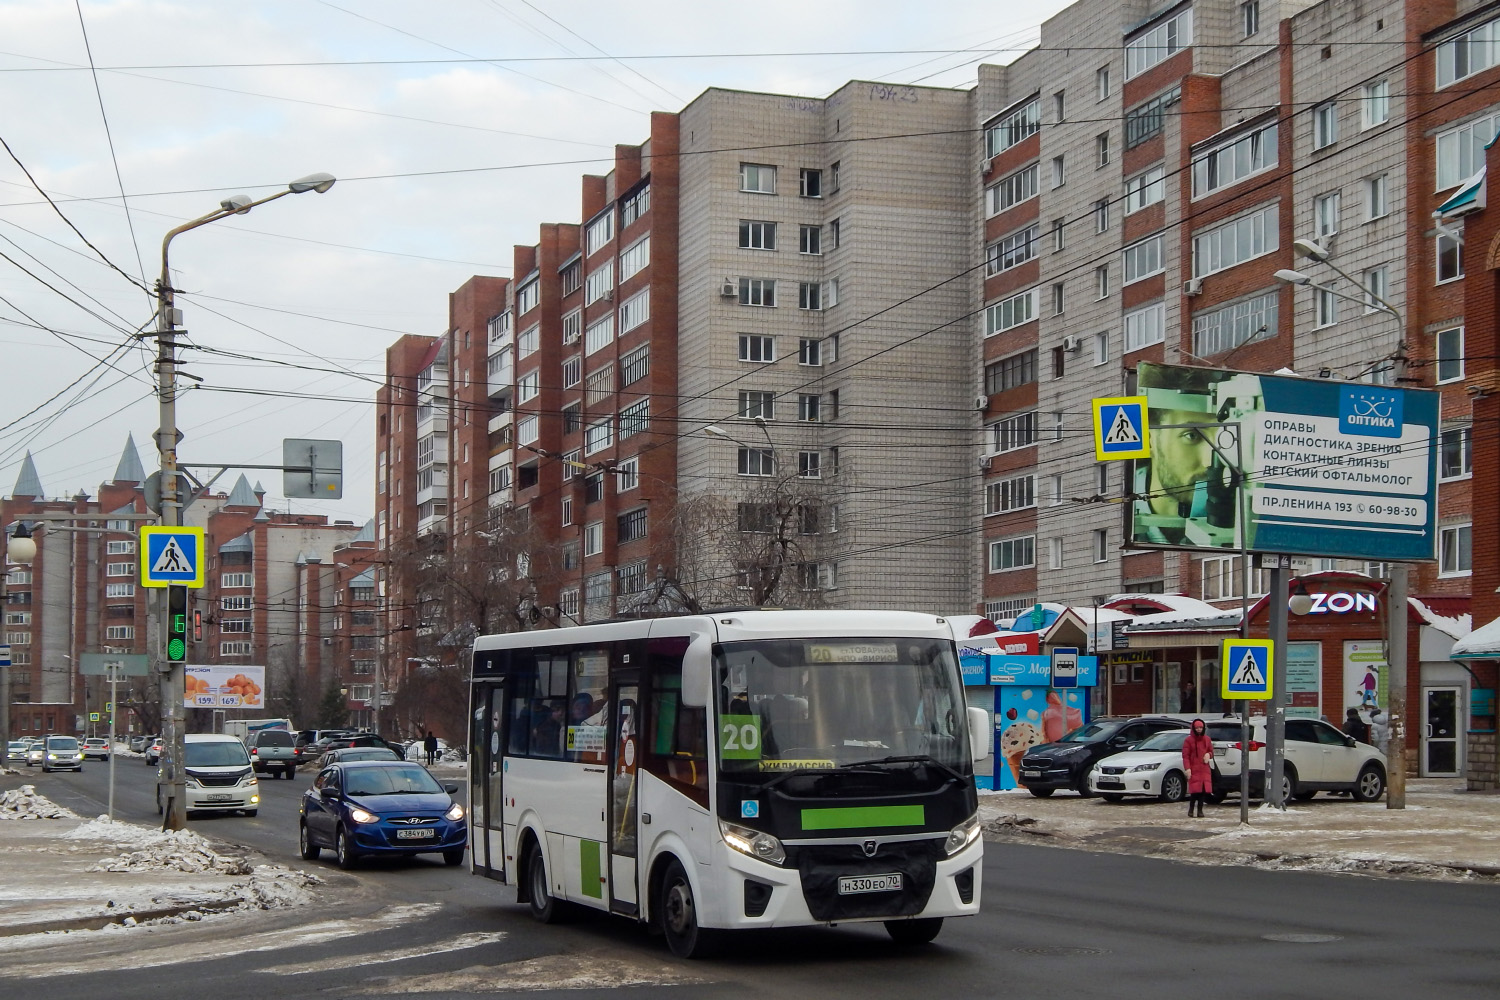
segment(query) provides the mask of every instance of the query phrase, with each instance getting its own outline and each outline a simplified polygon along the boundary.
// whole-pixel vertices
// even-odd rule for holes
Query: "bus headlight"
[[[957,854],[978,839],[981,833],[981,825],[977,813],[953,828],[948,836],[944,846],[945,854],[949,856]]]
[[[722,837],[728,846],[748,856],[777,865],[783,864],[786,859],[785,850],[779,839],[769,834],[727,822],[720,818],[719,823]]]

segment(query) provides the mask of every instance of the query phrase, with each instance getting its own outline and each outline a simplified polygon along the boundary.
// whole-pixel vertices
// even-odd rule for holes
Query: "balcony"
[[[447,501],[448,476],[447,471],[443,470],[424,470],[418,477],[417,503],[419,507],[434,501]]]
[[[488,394],[491,398],[508,394],[513,390],[515,377],[515,366],[512,352],[508,349],[490,357],[488,365]]]
[[[487,428],[488,434],[493,434],[512,425],[514,421],[514,410],[507,409],[490,417]]]

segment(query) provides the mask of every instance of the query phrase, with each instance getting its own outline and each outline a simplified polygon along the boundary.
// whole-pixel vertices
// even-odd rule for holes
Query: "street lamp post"
[[[235,195],[221,201],[217,210],[170,230],[162,240],[161,271],[156,287],[158,356],[156,367],[159,404],[159,427],[156,437],[160,457],[161,525],[181,526],[182,512],[177,483],[177,460],[176,377],[175,336],[181,319],[170,277],[169,252],[171,241],[178,235],[234,215],[243,215],[256,207],[285,196],[310,192],[324,193],[335,184],[334,176],[320,172],[291,182],[285,189],[255,201],[245,195]],[[163,829],[184,829],[186,821],[185,773],[182,767],[185,717],[183,701],[184,671],[182,663],[162,658],[160,670],[160,685],[164,724],[162,773],[166,789]],[[156,600],[159,621],[163,615],[165,599],[158,593]]]
[[[8,612],[9,603],[8,590],[8,564],[29,565],[35,557],[36,545],[29,530],[22,522],[18,522],[14,531],[0,556],[0,613]],[[8,760],[8,750],[11,737],[11,698],[10,653],[0,660],[0,747],[4,747]],[[9,649],[8,634],[4,645]]]

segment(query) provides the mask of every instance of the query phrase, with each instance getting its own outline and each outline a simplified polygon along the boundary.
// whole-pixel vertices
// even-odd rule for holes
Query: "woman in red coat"
[[[1213,793],[1213,745],[1206,732],[1206,727],[1203,719],[1194,719],[1191,725],[1191,733],[1183,740],[1182,751],[1184,768],[1188,775],[1189,807],[1189,816],[1203,817],[1203,801]]]

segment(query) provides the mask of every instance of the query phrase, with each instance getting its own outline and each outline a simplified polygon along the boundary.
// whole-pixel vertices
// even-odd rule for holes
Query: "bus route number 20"
[[[720,720],[719,739],[721,757],[725,759],[760,759],[762,755],[760,721],[757,715],[723,715]]]

